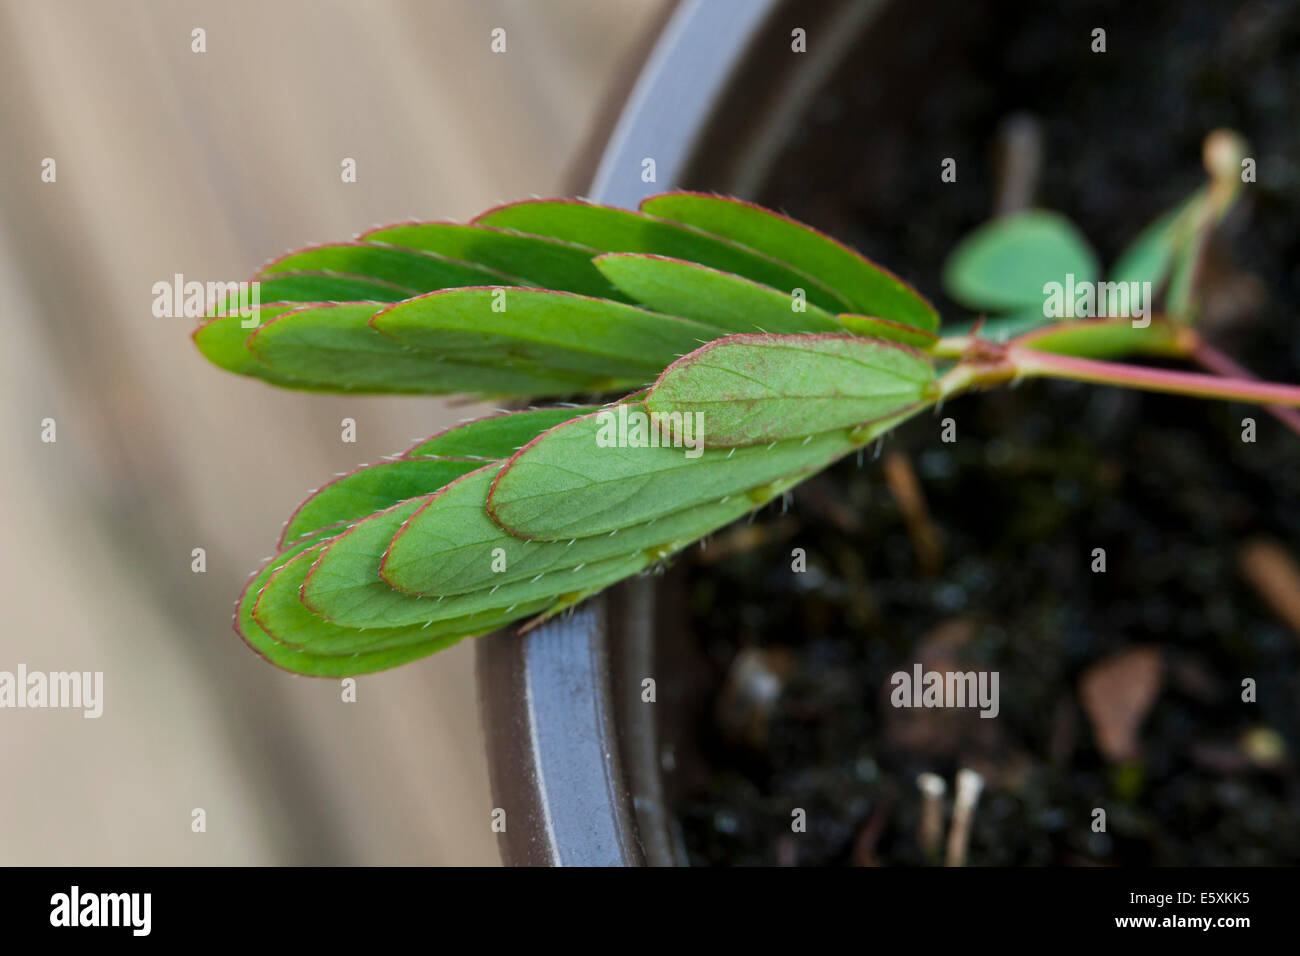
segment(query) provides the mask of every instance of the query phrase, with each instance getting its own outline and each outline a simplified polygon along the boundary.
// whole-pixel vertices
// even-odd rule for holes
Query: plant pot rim
[[[505,828],[497,836],[506,865],[669,866],[678,861],[663,787],[654,707],[640,703],[640,682],[655,666],[656,595],[654,581],[638,577],[525,634],[504,630],[476,642],[478,691],[487,747],[494,808],[505,810]],[[754,90],[738,88],[739,77],[759,39],[790,0],[682,0],[673,7],[626,97],[591,173],[578,180],[578,189],[590,181],[589,200],[634,209],[641,199],[670,188],[685,178],[730,103],[755,100]],[[776,153],[773,143],[847,49],[869,11],[885,1],[837,3],[798,8],[801,18],[823,24],[824,54],[798,58],[784,70],[768,70],[763,95],[770,107],[766,121],[749,124],[727,147],[744,161],[728,176],[739,184],[759,182]],[[656,183],[642,181],[642,160],[654,158]]]

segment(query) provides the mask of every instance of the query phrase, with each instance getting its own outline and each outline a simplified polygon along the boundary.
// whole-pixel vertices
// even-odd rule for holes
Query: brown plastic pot
[[[687,862],[674,833],[670,795],[690,744],[676,731],[701,704],[702,671],[672,578],[632,580],[525,635],[505,630],[478,642],[478,682],[495,807],[506,810],[506,828],[498,839],[507,865],[678,865]],[[678,185],[748,196],[756,193],[796,120],[884,2],[873,0],[688,0],[677,5],[665,22],[607,138],[593,173],[576,184],[594,201],[633,208],[643,197]],[[797,27],[818,38],[806,54],[790,56],[791,35]],[[658,183],[642,182],[642,159],[654,157]],[[656,703],[642,702],[644,679],[656,679]]]

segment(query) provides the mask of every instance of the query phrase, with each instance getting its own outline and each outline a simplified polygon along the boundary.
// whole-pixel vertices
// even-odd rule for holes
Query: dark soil
[[[693,864],[919,864],[917,774],[927,770],[946,777],[967,766],[985,775],[968,858],[975,864],[1276,864],[1300,862],[1300,637],[1266,605],[1242,567],[1242,551],[1264,539],[1300,557],[1300,440],[1262,412],[1242,406],[1040,382],[961,401],[903,427],[883,449],[916,473],[944,550],[930,577],[878,460],[844,462],[795,491],[792,508],[723,534],[678,568],[713,688],[689,735],[702,743],[703,764],[681,760],[676,778],[681,839]],[[1233,127],[1251,141],[1260,179],[1220,235],[1205,290],[1222,347],[1271,379],[1300,380],[1300,12],[1300,4],[1207,2],[935,4],[914,0],[889,13],[822,94],[758,200],[832,232],[917,283],[949,320],[966,318],[936,287],[941,264],[954,242],[988,216],[995,184],[990,151],[998,124],[1017,111],[1037,117],[1046,156],[1036,203],[1072,216],[1108,263],[1143,225],[1201,183],[1200,140],[1214,127]],[[1161,681],[1130,760],[1103,756],[1079,693],[1080,676],[1112,655],[1141,645],[1158,651]],[[1002,712],[990,721],[971,710],[900,710],[889,705],[890,676],[919,662],[938,670],[997,670]],[[958,184],[939,182],[940,159],[958,159]],[[1108,29],[1108,54],[1089,52],[1092,27]],[[956,419],[957,442],[940,441],[940,416]],[[781,690],[770,709],[758,704],[764,679]],[[1242,442],[1243,417],[1258,419],[1258,441]],[[1258,702],[1241,701],[1242,679],[1258,681]],[[791,549],[806,549],[808,571],[791,571]],[[793,809],[807,811],[807,833],[791,832]],[[1091,571],[1093,548],[1106,549],[1106,572]],[[1106,832],[1092,831],[1093,808],[1106,809]]]

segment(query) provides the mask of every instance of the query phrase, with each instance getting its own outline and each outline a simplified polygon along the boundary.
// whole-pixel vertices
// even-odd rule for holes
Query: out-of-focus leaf
[[[982,321],[965,322],[945,327],[945,334],[949,336],[972,335],[978,330],[978,334],[981,339],[998,343],[1005,343],[1016,337],[1027,333],[1046,325],[1058,322],[1061,319],[1045,316],[1042,304],[1025,311]]]
[[[699,321],[726,332],[766,331],[787,333],[840,331],[840,327],[830,313],[781,291],[739,276],[681,260],[648,254],[610,253],[595,258],[595,264],[613,283],[646,308]],[[796,311],[796,304],[803,306],[802,311]]]
[[[1180,351],[1176,346],[1174,330],[1168,322],[1154,321],[1147,327],[1134,327],[1129,319],[1101,319],[1070,322],[1019,337],[1015,341],[1014,345],[1051,353],[1098,359],[1110,359],[1138,353],[1165,355],[1177,355]]]
[[[956,247],[945,265],[944,284],[953,298],[974,309],[1022,310],[1037,306],[1041,310],[1046,297],[1043,286],[1052,282],[1065,283],[1067,275],[1073,274],[1075,283],[1094,281],[1099,273],[1097,259],[1085,239],[1068,219],[1056,213],[1043,210],[1030,210],[986,223],[965,237]]]
[[[652,215],[687,224],[747,246],[815,277],[850,304],[844,311],[877,316],[931,331],[938,327],[938,317],[932,306],[904,281],[836,240],[804,224],[757,205],[730,198],[700,193],[676,192],[650,197],[641,203],[641,210]]]
[[[670,365],[649,392],[644,406],[671,430],[681,431],[684,416],[693,416],[706,447],[729,447],[793,439],[889,417],[925,400],[934,379],[933,363],[921,353],[899,344],[849,336],[748,334],[731,336],[709,344]]]
[[[1204,200],[1206,189],[1202,188],[1178,206],[1166,212],[1145,228],[1118,258],[1111,271],[1111,281],[1136,282],[1151,282],[1153,293],[1157,293],[1168,279],[1181,246],[1186,244],[1187,224],[1192,210]]]
[[[1140,755],[1140,729],[1143,721],[1158,696],[1162,682],[1163,664],[1159,647],[1137,646],[1115,653],[1088,668],[1079,678],[1078,687],[1080,702],[1091,724],[1098,749],[1109,760],[1117,762],[1136,760]]]

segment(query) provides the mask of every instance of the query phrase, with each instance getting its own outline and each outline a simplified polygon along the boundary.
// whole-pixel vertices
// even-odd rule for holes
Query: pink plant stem
[[[1203,368],[1218,375],[1251,380],[1258,379],[1253,373],[1227,355],[1205,341],[1199,336],[1195,336],[1195,343],[1191,348],[1189,354],[1192,359]],[[1300,413],[1291,408],[1275,405],[1266,406],[1267,411],[1294,433],[1300,435]]]
[[[1006,357],[1016,376],[1045,377],[1140,389],[1150,391],[1291,407],[1300,406],[1300,386],[1276,384],[1197,373],[1175,371],[1111,362],[1099,361],[1024,349],[1008,349]]]

